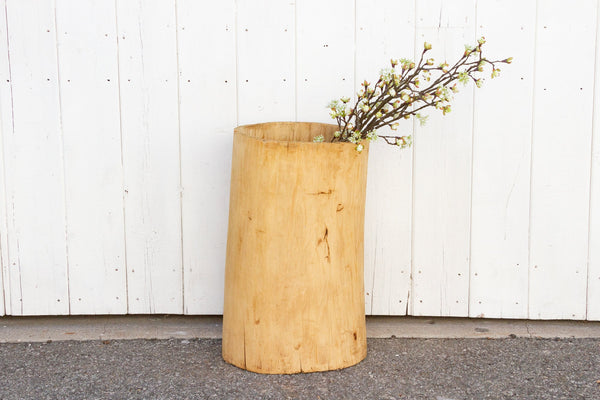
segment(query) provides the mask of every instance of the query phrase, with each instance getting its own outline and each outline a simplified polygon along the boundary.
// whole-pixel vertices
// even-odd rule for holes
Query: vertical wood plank
[[[175,2],[135,2],[119,0],[117,4],[121,109],[125,203],[125,227],[127,260],[129,313],[183,313],[181,238],[180,170],[179,143],[177,55]]]
[[[477,11],[477,37],[485,36],[488,42],[485,46],[486,57],[497,59],[513,56],[515,60],[514,64],[501,66],[501,78],[492,81],[486,72],[484,87],[475,91],[474,116],[472,220],[471,235],[470,317],[511,318],[527,318],[530,170],[534,48],[536,11],[535,2],[509,1],[496,1],[478,2]]]
[[[64,150],[69,261],[69,276],[72,314],[104,314],[125,313],[127,308],[123,205],[123,182],[119,112],[118,74],[115,2],[97,1],[57,0],[56,10]]]
[[[308,121],[333,123],[326,107],[331,100],[345,96],[352,96],[354,91],[354,39],[355,17],[354,2],[346,0],[334,0],[325,2],[316,0],[296,0],[296,26],[297,77],[296,116],[298,121]]]
[[[468,316],[470,215],[473,103],[472,86],[468,86],[455,96],[451,114],[444,116],[432,109],[426,126],[417,128],[414,140],[413,263],[413,289],[411,299],[413,315],[448,316]],[[451,62],[463,54],[465,45],[475,42],[475,2],[471,0],[449,3],[439,0],[417,1],[417,18],[416,51],[420,55],[424,40],[433,44],[431,55],[438,62]]]
[[[238,91],[238,116],[240,125],[262,122],[277,121],[294,121],[295,114],[295,4],[291,2],[275,2],[267,0],[251,1],[241,1],[237,3],[237,30],[238,34],[237,45]]]
[[[180,95],[181,161],[183,192],[182,204],[183,222],[184,306],[185,314],[221,314],[223,305],[224,270],[227,234],[229,191],[233,129],[236,124],[236,65],[235,4],[233,0],[212,3],[208,13],[206,4],[191,0],[177,0]]]
[[[587,312],[586,319],[596,321],[600,320],[600,47],[600,27],[597,25],[596,28],[594,90],[593,128],[591,166],[590,218],[589,239],[589,258],[587,282]],[[600,23],[600,8],[599,6],[596,20],[596,24]]]
[[[6,208],[7,190],[5,176],[6,175],[5,164],[5,160],[4,137],[12,132],[12,93],[10,77],[8,46],[8,37],[6,19],[6,0],[0,0],[0,188],[2,191],[0,194],[0,289],[0,297],[0,315],[11,314],[10,302],[6,301],[10,296],[10,289],[8,275],[9,267],[7,233],[8,229]]]
[[[31,2],[11,2],[2,9],[6,11],[5,30],[8,34],[8,51],[10,66],[9,82],[10,106],[11,120],[3,125],[3,143],[5,175],[6,222],[8,226],[6,245],[8,279],[6,283],[10,313],[14,315],[46,315],[69,314],[63,173],[61,154],[62,152],[54,12],[53,2],[44,2],[32,7]],[[7,113],[3,111],[3,120]]]
[[[533,120],[531,208],[530,281],[529,317],[533,319],[585,319],[588,245],[590,177],[590,157],[591,151],[594,57],[596,29],[596,1],[583,0],[574,2],[547,1],[538,3],[538,10]],[[575,54],[577,59],[569,62],[577,64],[577,73],[562,75],[558,81],[556,64],[564,54]]]
[[[318,2],[309,0],[272,5],[230,0],[207,6],[191,0],[178,0],[157,4],[119,0],[115,2],[59,0],[37,3],[0,0],[0,189],[0,252],[2,261],[0,315],[38,315],[73,314],[119,313],[132,312],[212,314],[221,313],[232,129],[238,123],[294,119],[330,122],[325,105],[334,98],[355,93],[357,80],[372,80],[391,57],[407,57],[426,40],[433,43],[436,60],[453,59],[475,38],[475,27],[488,38],[489,56],[515,56],[515,63],[504,67],[499,81],[489,81],[472,99],[470,86],[457,95],[452,114],[444,117],[433,111],[426,127],[416,129],[414,155],[377,143],[371,146],[365,238],[367,313],[516,318],[567,318],[600,320],[600,150],[598,110],[599,85],[592,87],[597,42],[597,3],[591,0],[539,2],[537,21],[534,2],[478,2],[467,0],[449,5],[439,0],[418,1],[408,0],[355,1]],[[556,78],[557,64],[563,54],[577,54],[579,73]],[[412,289],[410,281],[410,257],[414,260]],[[409,292],[413,307],[405,308]],[[414,212],[411,173],[414,178]]]
[[[410,288],[411,256],[412,158],[412,149],[401,151],[381,140],[370,144],[365,222],[365,291],[366,313],[373,315],[406,315]],[[390,59],[411,58],[414,52],[415,7],[414,0],[379,0],[374,2],[362,0],[356,2],[356,80],[359,87],[363,79],[374,83],[382,68],[390,67]],[[412,134],[413,124],[408,122],[401,128],[408,134]],[[379,129],[380,134],[391,134],[389,129]]]

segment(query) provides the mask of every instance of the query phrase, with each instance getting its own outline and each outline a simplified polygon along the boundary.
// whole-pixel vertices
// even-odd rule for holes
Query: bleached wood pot
[[[227,362],[248,370],[263,373],[296,373],[339,369],[359,363],[366,355],[366,334],[364,304],[363,252],[364,208],[367,171],[368,146],[360,153],[349,143],[312,143],[313,136],[323,134],[327,142],[338,127],[334,125],[315,123],[287,123],[283,122],[241,126],[235,129],[234,137],[226,266],[222,353]]]

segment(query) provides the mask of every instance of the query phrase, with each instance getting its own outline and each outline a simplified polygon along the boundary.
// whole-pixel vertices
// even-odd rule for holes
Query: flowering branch
[[[511,64],[512,57],[501,60],[490,60],[482,56],[482,48],[485,40],[482,36],[475,46],[466,46],[462,57],[451,66],[446,62],[436,65],[434,58],[425,58],[426,54],[433,47],[428,43],[424,43],[424,48],[417,63],[407,59],[391,60],[391,67],[381,71],[378,81],[373,85],[366,81],[361,84],[362,88],[357,94],[356,102],[350,107],[350,97],[345,97],[331,102],[328,106],[332,118],[336,119],[339,129],[334,135],[332,142],[338,141],[356,143],[358,152],[363,149],[362,140],[371,140],[381,137],[389,144],[405,148],[412,144],[412,136],[377,136],[376,130],[387,125],[393,130],[397,130],[400,120],[416,117],[423,126],[428,116],[424,116],[419,112],[429,106],[439,110],[445,115],[450,112],[454,93],[458,92],[457,81],[465,85],[472,80],[478,88],[482,86],[483,80],[478,76],[488,64],[492,66],[491,79],[499,76],[498,64]],[[325,139],[319,135],[313,140],[320,143]]]

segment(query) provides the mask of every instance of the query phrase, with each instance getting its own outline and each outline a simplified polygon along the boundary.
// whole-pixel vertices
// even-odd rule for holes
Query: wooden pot
[[[359,153],[351,143],[328,143],[338,126],[328,124],[281,122],[242,126],[235,129],[234,136],[226,265],[222,352],[224,360],[241,368],[260,373],[297,373],[339,369],[359,363],[366,355],[366,332],[364,306],[363,247],[365,194],[367,171],[368,145]],[[326,143],[312,143],[315,135],[324,135]]]

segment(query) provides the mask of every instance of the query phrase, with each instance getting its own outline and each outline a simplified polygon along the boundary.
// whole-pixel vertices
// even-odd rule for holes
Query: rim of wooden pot
[[[326,145],[347,146],[356,147],[356,144],[349,142],[329,142],[330,138],[325,137],[325,142],[313,142],[312,139],[308,141],[302,140],[287,140],[267,139],[256,137],[246,131],[248,130],[262,126],[289,125],[319,125],[332,128],[333,132],[337,131],[339,126],[332,124],[319,122],[291,121],[275,121],[269,122],[240,125],[234,128],[234,134],[238,134],[265,143],[275,143],[285,145],[291,143],[298,143],[306,145]],[[364,141],[363,146],[366,146],[368,141]]]

